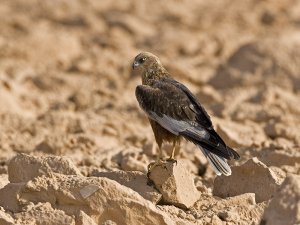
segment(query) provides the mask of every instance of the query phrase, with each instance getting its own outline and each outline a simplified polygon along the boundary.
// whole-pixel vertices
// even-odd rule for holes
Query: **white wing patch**
[[[177,135],[181,132],[186,131],[188,131],[192,133],[205,139],[207,139],[211,136],[210,135],[206,130],[199,127],[196,127],[191,124],[191,122],[184,121],[180,121],[172,118],[166,115],[158,116],[155,112],[151,111],[149,112],[148,113],[149,117],[157,122],[163,127],[170,132],[176,135]]]

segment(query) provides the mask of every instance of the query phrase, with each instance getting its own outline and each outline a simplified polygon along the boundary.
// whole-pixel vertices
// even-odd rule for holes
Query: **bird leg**
[[[170,156],[167,160],[167,161],[172,162],[177,164],[177,160],[175,158],[174,153],[175,155],[176,145],[176,140],[173,141],[173,146],[171,155]]]
[[[150,173],[153,168],[159,165],[165,164],[164,163],[164,162],[162,158],[162,153],[161,146],[160,146],[156,149],[158,149],[158,152],[156,161],[149,164],[148,167],[148,174]]]

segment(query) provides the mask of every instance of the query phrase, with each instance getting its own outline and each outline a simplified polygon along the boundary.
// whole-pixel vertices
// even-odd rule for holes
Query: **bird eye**
[[[140,65],[141,64],[145,62],[146,61],[146,57],[142,57],[144,58],[140,58],[138,61]]]

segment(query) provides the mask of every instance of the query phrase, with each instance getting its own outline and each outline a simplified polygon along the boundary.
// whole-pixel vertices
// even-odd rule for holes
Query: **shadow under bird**
[[[213,168],[217,175],[223,174],[227,176],[231,175],[231,170],[227,160],[240,158],[239,154],[234,150],[226,145],[214,129],[210,118],[204,108],[188,88],[179,82],[173,79],[167,71],[162,65],[158,57],[148,52],[142,52],[136,56],[132,65],[133,71],[141,76],[142,80],[142,85],[138,85],[135,92],[139,105],[148,116],[158,147],[158,153],[157,160],[148,166],[149,173],[155,166],[165,163],[162,159],[162,153],[161,149],[163,141],[172,142],[173,148],[169,160],[176,162],[174,158],[174,152],[182,137],[192,142],[199,147]]]

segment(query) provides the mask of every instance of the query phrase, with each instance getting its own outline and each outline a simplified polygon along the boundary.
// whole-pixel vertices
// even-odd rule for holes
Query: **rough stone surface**
[[[5,174],[1,174],[0,177],[0,189],[4,187],[5,185],[9,183],[8,177],[9,176]]]
[[[156,188],[159,190],[163,197],[163,201],[169,204],[173,204],[179,207],[185,208],[189,208],[199,199],[200,195],[195,186],[193,177],[191,175],[186,169],[179,159],[178,163],[166,162],[165,164],[157,166],[151,171],[149,177],[154,183]]]
[[[274,166],[281,167],[287,165],[291,166],[295,166],[298,164],[300,164],[300,148],[290,148],[286,150],[281,149],[277,150],[270,150],[262,151],[260,155],[261,155],[261,159],[266,165],[270,166]]]
[[[53,208],[61,210],[69,215],[78,215],[82,211],[94,220],[97,224],[101,224],[107,220],[111,220],[119,224],[174,224],[166,214],[158,211],[152,203],[144,199],[136,192],[110,179],[102,177],[101,178],[95,177],[86,178],[79,176],[66,175],[53,173],[48,176],[44,175],[37,177],[25,184],[19,183],[22,187],[17,190],[11,190],[12,202],[15,200],[18,204],[23,206],[32,204],[38,204],[42,202],[48,202]],[[7,205],[3,208],[19,213],[20,208],[15,208],[14,205]],[[39,210],[36,211],[38,215]],[[7,189],[5,193],[9,191]]]
[[[284,224],[287,225],[291,225],[300,224],[300,176],[291,174],[286,177],[286,178],[282,184],[279,189],[275,194],[268,207],[265,211],[263,216],[266,223],[266,225],[280,225]]]
[[[6,209],[8,209],[13,212],[19,212],[21,209],[21,203],[19,200],[19,194],[23,188],[24,187],[24,183],[8,183],[4,188],[0,189],[0,205]]]
[[[26,223],[33,224],[54,225],[75,225],[75,221],[74,218],[66,214],[63,210],[53,209],[50,203],[42,203],[40,202],[35,205],[31,204],[30,203],[27,207],[27,211],[28,209],[29,213],[20,212],[15,214],[16,216],[16,220],[17,224],[21,222],[23,224],[28,224]]]
[[[3,0],[0,5],[0,196],[0,205],[13,210],[4,210],[14,219],[20,214],[17,225],[37,225],[38,213],[44,212],[49,220],[58,221],[50,215],[68,215],[78,223],[98,222],[99,212],[89,213],[89,203],[78,203],[82,197],[92,198],[91,194],[99,188],[97,184],[87,182],[87,186],[77,189],[75,178],[83,182],[95,171],[139,171],[146,173],[148,164],[156,159],[157,150],[153,133],[145,114],[139,107],[134,94],[135,87],[141,84],[141,75],[131,73],[130,65],[140,51],[149,51],[157,55],[171,76],[189,88],[209,114],[215,128],[226,143],[241,155],[241,160],[229,162],[232,166],[240,166],[249,159],[256,157],[277,174],[300,174],[300,100],[300,1],[293,0],[271,1],[246,0],[200,1],[179,0],[175,1],[148,0],[144,1],[130,0],[103,1],[95,0],[57,0],[53,1],[21,0]],[[176,160],[182,160],[195,179],[195,185],[201,196],[188,211],[170,204],[166,205],[161,201],[157,204],[137,189],[139,182],[129,181],[115,186],[110,186],[119,200],[124,197],[124,192],[134,191],[147,202],[178,225],[196,224],[207,225],[218,223],[229,225],[260,225],[262,215],[270,200],[255,204],[255,194],[247,193],[223,199],[212,195],[216,175],[203,154],[193,143],[183,140],[176,153]],[[63,176],[68,184],[62,185],[65,195],[42,184],[34,191],[38,198],[25,199],[24,194],[27,186],[36,180],[61,185],[56,176]],[[57,155],[49,161],[57,162],[56,157],[71,159],[82,175],[61,169],[54,169],[49,162],[43,165],[42,160],[49,155]],[[11,164],[10,172],[13,183],[8,183],[8,162],[20,152],[39,158],[40,162],[23,157],[24,162]],[[121,224],[113,216],[103,219],[102,225],[112,225]],[[173,143],[164,143],[162,147],[164,159],[168,157]],[[131,204],[115,204],[118,218],[124,216],[116,207],[129,208]],[[52,210],[48,206],[36,208],[43,196],[45,200],[42,204],[51,203]],[[266,170],[255,170],[255,179],[262,177]],[[129,214],[143,215],[146,206]],[[269,188],[269,183],[263,181],[257,189]],[[248,177],[238,177],[243,184]],[[72,187],[79,192],[78,196],[71,191]],[[109,205],[111,200],[107,197],[104,204]],[[247,186],[242,192],[251,191]],[[225,186],[232,185],[224,181]],[[129,197],[128,201],[137,201]],[[126,187],[119,191],[119,186]],[[30,211],[37,211],[33,216]]]
[[[149,185],[148,182],[147,176],[143,173],[138,171],[129,171],[127,172],[123,171],[119,171],[101,172],[93,171],[92,176],[102,177],[106,177],[110,179],[114,180],[123,185],[130,188],[138,193],[144,198],[156,204],[159,202],[162,197],[162,196],[154,187]]]
[[[239,195],[245,193],[255,193],[256,202],[260,202],[268,200],[273,197],[275,192],[281,183],[282,179],[276,175],[273,171],[261,162],[256,158],[252,158],[242,165],[232,167],[232,175],[227,177],[223,176],[216,177],[214,183],[213,194],[220,197],[224,198]]]
[[[54,156],[48,156],[39,158],[37,157],[24,154],[19,154],[11,159],[8,165],[8,171],[9,181],[13,183],[23,182],[27,182],[35,177],[52,172],[55,172],[68,175],[76,175],[80,176],[81,174],[75,165],[68,159],[62,157]]]
[[[243,124],[232,122],[224,121],[220,124],[221,120],[216,122],[216,129],[218,133],[224,140],[227,144],[228,145],[234,148],[245,146],[259,145],[266,139],[265,136],[263,129],[260,128],[256,126],[252,123]]]
[[[4,209],[1,206],[0,209],[0,224],[3,225],[14,225],[15,223],[14,219],[12,218],[10,214],[6,213]]]
[[[240,224],[244,225],[251,224],[259,224],[261,218],[263,214],[266,204],[265,202],[256,204],[255,199],[255,193],[247,193],[241,195],[225,198],[227,199],[221,199],[217,197],[208,195],[202,195],[196,203],[194,207],[197,211],[195,214],[195,218],[201,218],[201,221],[208,221],[204,224],[211,224],[213,220],[218,221],[222,224],[236,225],[238,220]],[[207,212],[211,212],[214,216],[213,218],[207,215]],[[219,219],[215,218],[216,215]],[[198,223],[196,219],[195,223]],[[188,215],[185,216],[188,217]]]
[[[80,211],[78,216],[76,218],[76,225],[97,225],[94,220],[85,213],[82,211]]]

